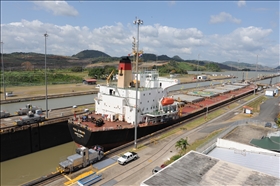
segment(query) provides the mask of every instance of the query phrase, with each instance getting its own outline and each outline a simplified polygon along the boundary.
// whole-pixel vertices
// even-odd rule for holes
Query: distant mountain
[[[256,70],[256,64],[247,63],[243,62],[227,61],[223,62],[222,64],[229,66],[234,67],[237,69],[245,69]],[[267,66],[263,66],[258,64],[257,67],[258,70],[271,70],[271,68]]]
[[[80,66],[84,67],[88,65],[102,62],[103,63],[117,62],[123,57],[128,57],[126,56],[112,57],[106,53],[96,50],[84,50],[80,52],[71,56],[67,56],[47,54],[47,64],[48,68],[66,68]],[[240,63],[233,61],[228,61],[221,63],[211,61],[203,60],[199,60],[199,62],[195,59],[189,60],[185,60],[177,55],[170,57],[166,55],[157,55],[150,53],[145,53],[140,57],[140,61],[145,62],[165,62],[174,61],[178,62],[187,63],[195,69],[197,69],[197,65],[201,66],[201,68],[205,70],[210,69],[213,64],[217,66],[222,70],[234,71],[236,70],[247,69],[254,70],[256,69],[255,64],[250,64],[242,62]],[[28,62],[32,64],[34,69],[41,69],[45,68],[44,64],[45,58],[44,54],[35,53],[31,52],[27,53],[19,52],[15,52],[10,54],[3,54],[5,68],[10,69],[23,69],[22,64]],[[258,70],[271,70],[271,68],[265,66],[258,65]],[[129,58],[133,60],[133,55]],[[276,69],[280,69],[279,65]]]
[[[95,50],[84,50],[80,52],[75,55],[72,55],[72,57],[75,57],[81,59],[93,58],[104,57],[111,57],[111,56],[103,52]]]
[[[184,60],[177,55],[176,54],[173,58],[172,56],[172,59],[180,61],[182,61]]]

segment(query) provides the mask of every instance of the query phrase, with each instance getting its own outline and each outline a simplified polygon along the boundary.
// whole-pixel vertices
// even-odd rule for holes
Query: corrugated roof
[[[250,142],[252,145],[266,149],[280,152],[280,147],[279,143],[274,142],[274,140],[278,141],[277,140],[277,137],[272,138],[275,139],[272,141],[269,137],[265,137],[261,139],[252,139]]]
[[[187,186],[188,185],[271,185],[280,185],[280,179],[266,174],[262,173],[231,163],[199,153],[194,151],[190,151],[186,155],[174,162],[147,179],[142,182],[140,186],[153,186],[170,185],[174,186],[181,185]]]
[[[87,79],[84,81],[91,82],[96,82],[98,80],[94,79]]]
[[[273,142],[278,144],[280,147],[280,136],[271,136],[270,138]]]
[[[211,151],[208,155],[215,158],[242,166],[254,170],[270,175],[275,177],[280,178],[280,171],[279,167],[280,157],[273,154],[270,155],[266,153],[261,153],[243,150],[229,149],[221,148],[217,147]]]

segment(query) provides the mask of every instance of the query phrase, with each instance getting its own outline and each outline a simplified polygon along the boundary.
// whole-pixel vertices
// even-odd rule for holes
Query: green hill
[[[103,52],[95,50],[84,50],[74,55],[71,56],[74,57],[81,59],[93,58],[106,57],[104,58],[108,57],[112,57],[107,54]]]

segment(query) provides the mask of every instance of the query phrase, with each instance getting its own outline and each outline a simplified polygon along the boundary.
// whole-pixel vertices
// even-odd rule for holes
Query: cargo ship
[[[119,63],[117,85],[111,85],[107,81],[107,85],[100,85],[98,94],[95,100],[95,110],[91,112],[89,111],[82,115],[70,117],[68,121],[68,127],[73,140],[78,144],[89,148],[97,144],[101,145],[106,150],[116,146],[121,145],[134,140],[135,136],[135,127],[137,127],[137,139],[175,124],[199,113],[206,111],[206,103],[207,105],[207,111],[223,102],[231,100],[245,93],[253,90],[253,87],[245,89],[238,93],[229,93],[226,95],[220,95],[219,98],[204,98],[195,103],[190,103],[184,102],[177,97],[177,99],[168,95],[167,88],[176,85],[181,82],[177,79],[163,78],[159,77],[159,72],[155,70],[145,71],[141,71],[138,73],[132,73],[132,64],[128,57],[121,59]]]

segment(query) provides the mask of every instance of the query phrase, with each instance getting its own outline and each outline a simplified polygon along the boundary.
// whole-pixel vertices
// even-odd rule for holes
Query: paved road
[[[279,112],[279,109],[280,97],[272,97],[268,99],[261,105],[260,109],[260,113],[259,116],[256,117],[256,119],[261,120],[267,122],[273,122],[274,120],[277,116]]]

